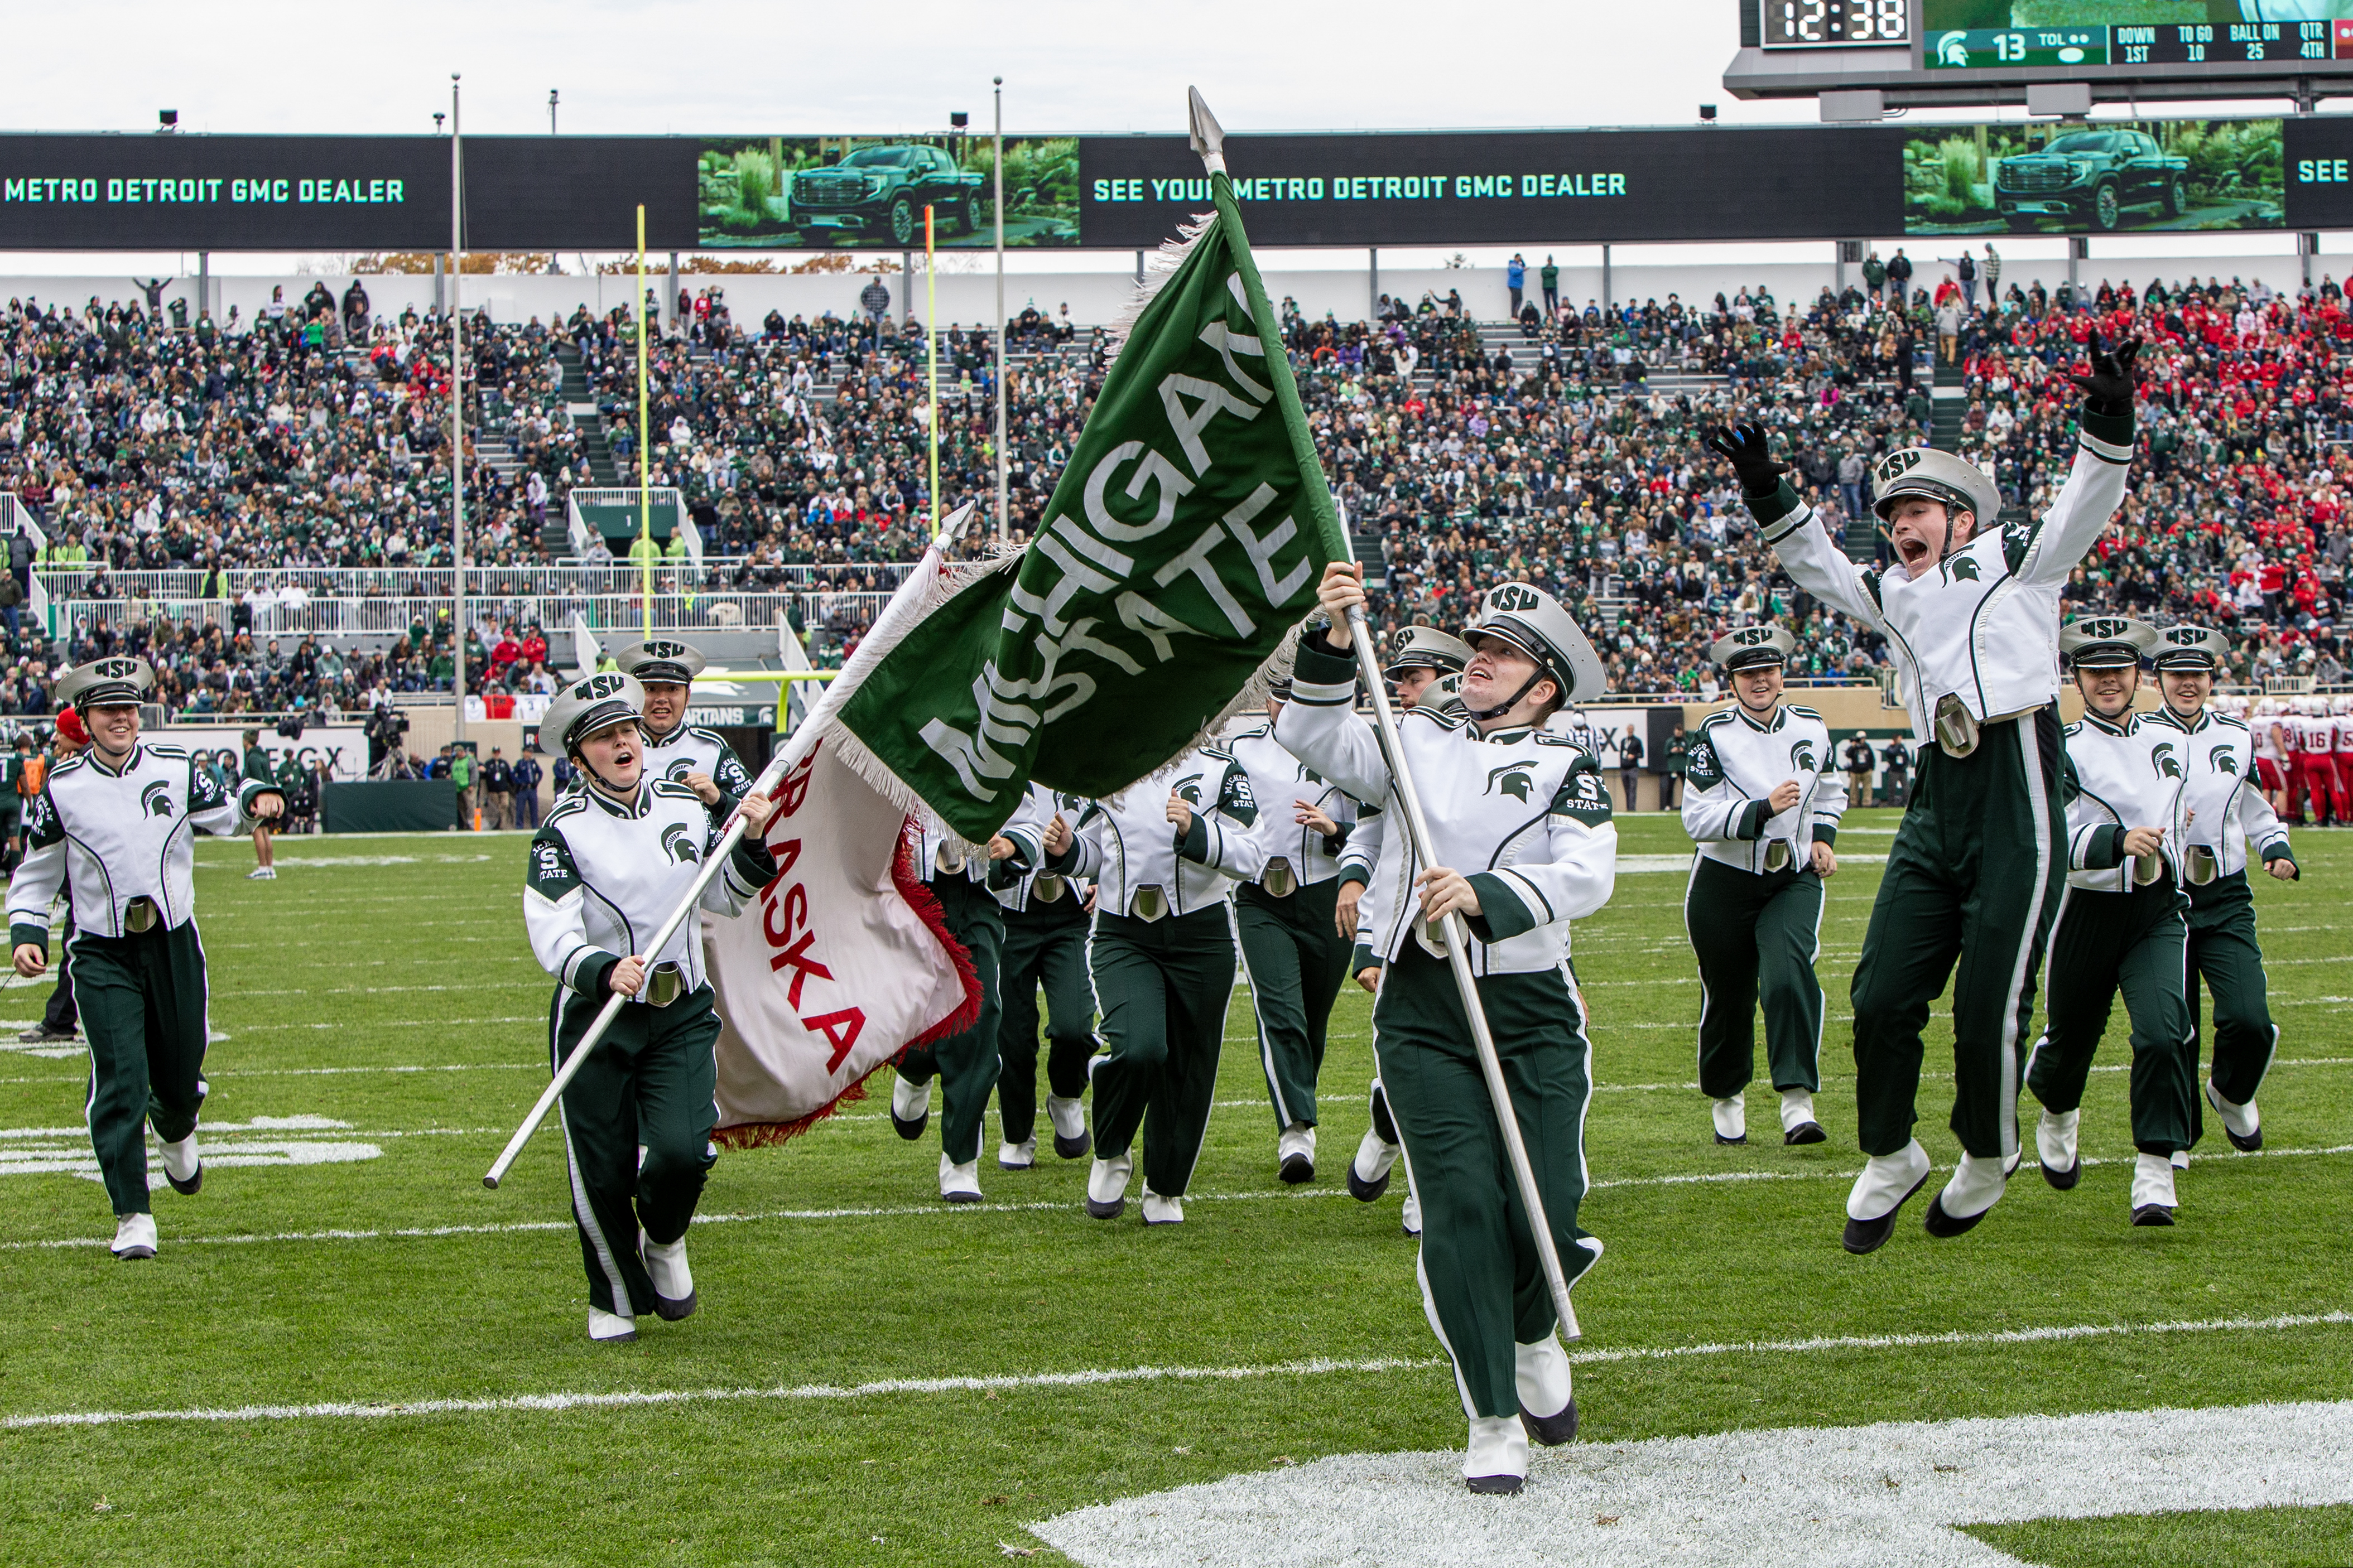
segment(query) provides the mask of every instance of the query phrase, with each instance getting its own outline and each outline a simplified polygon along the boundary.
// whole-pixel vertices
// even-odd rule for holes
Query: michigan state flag
[[[1076,796],[1111,795],[1183,753],[1258,694],[1254,679],[1310,607],[1324,565],[1346,548],[1227,175],[1211,179],[1216,210],[1176,254],[1174,269],[1141,306],[1034,539],[1021,553],[961,582],[906,636],[839,710],[845,759],[887,794],[927,806],[955,835],[980,843],[1012,813],[1031,778]]]

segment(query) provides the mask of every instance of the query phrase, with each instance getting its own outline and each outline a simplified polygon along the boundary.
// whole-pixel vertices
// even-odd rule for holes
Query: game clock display
[[[1911,39],[1909,0],[1762,0],[1763,47],[1769,49],[1856,46],[1891,47],[1907,45]]]

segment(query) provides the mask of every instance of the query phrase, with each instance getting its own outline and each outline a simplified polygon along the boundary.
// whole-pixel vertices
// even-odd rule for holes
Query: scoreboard
[[[1936,35],[1923,59],[1930,70],[2004,70],[2027,67],[2260,64],[2274,65],[2353,59],[2353,19],[2299,22],[2112,24],[2042,27],[1949,29]]]

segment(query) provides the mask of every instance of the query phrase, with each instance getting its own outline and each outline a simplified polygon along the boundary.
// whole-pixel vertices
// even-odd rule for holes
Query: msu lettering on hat
[[[691,645],[675,639],[649,638],[623,647],[613,654],[614,662],[622,672],[637,677],[642,682],[686,685],[703,670],[707,662],[703,655]]]
[[[1794,636],[1780,626],[1767,623],[1737,629],[1716,640],[1708,650],[1712,660],[1729,670],[1785,663],[1797,646]]]
[[[2059,640],[2060,653],[2074,666],[2089,668],[2135,666],[2158,645],[2158,634],[2145,623],[2129,617],[2111,616],[2080,616],[2063,627]]]
[[[2158,632],[2154,661],[2158,669],[2215,671],[2224,664],[2230,650],[2229,639],[2221,633],[2200,626],[2179,625]]]
[[[142,658],[112,656],[86,662],[65,674],[57,684],[57,695],[60,702],[85,711],[94,707],[136,705],[143,701],[154,684],[153,670]]]

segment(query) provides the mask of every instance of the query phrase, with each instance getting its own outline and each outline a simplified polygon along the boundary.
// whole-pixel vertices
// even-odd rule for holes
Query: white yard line
[[[1751,1568],[1903,1563],[1905,1568],[2014,1568],[2021,1562],[1954,1527],[2031,1520],[2335,1504],[2353,1500],[2353,1401],[1772,1429],[1536,1451],[1523,1494],[1508,1500],[1473,1496],[1461,1485],[1459,1453],[1347,1455],[1098,1505],[1030,1526],[1032,1532],[1087,1568],[1233,1568],[1271,1563],[1378,1563],[1391,1568],[1479,1568],[1502,1562],[1540,1568],[1649,1568],[1661,1563],[1736,1563]]]
[[[395,1402],[353,1402],[15,1415],[0,1419],[0,1430],[151,1422],[219,1422],[319,1419],[378,1419],[402,1416],[570,1410],[741,1401],[854,1400],[892,1395],[1075,1387],[1138,1382],[1249,1379],[1430,1370],[1445,1364],[1439,1357],[1323,1359],[1225,1367],[1137,1367],[934,1378],[887,1379],[849,1385],[820,1384],[750,1388],[558,1393],[474,1398],[432,1398]],[[2336,1312],[2157,1322],[2070,1325],[2000,1331],[1774,1341],[1577,1352],[1571,1359],[1580,1363],[1765,1353],[1816,1353],[1826,1351],[2021,1344],[2121,1335],[2272,1331],[2353,1323],[2353,1312]],[[1603,1449],[1572,1449],[1569,1458]],[[1271,1559],[1260,1553],[1246,1560],[1256,1563]],[[2038,1423],[2065,1418],[2034,1416]]]

